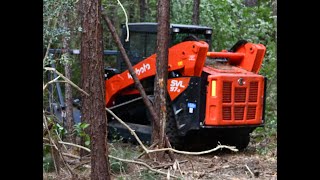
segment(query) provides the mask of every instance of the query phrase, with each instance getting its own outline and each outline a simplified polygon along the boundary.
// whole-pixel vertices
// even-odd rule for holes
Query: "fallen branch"
[[[53,82],[49,82],[46,84],[59,83],[69,83],[67,81],[57,80]],[[59,75],[58,77],[60,77]]]
[[[62,140],[60,137],[58,132],[57,131],[56,129],[55,132],[57,136],[57,137],[61,142]],[[65,145],[63,143],[63,146],[67,152],[67,149]],[[58,140],[58,142],[59,142],[59,141]]]
[[[67,168],[69,172],[72,177],[77,177],[77,176],[72,170],[68,163],[66,161],[61,151],[58,149],[58,152],[60,156],[63,161],[64,164]]]
[[[154,166],[152,167],[156,169],[159,168],[168,168],[168,167],[173,165],[175,162],[173,163],[167,164],[157,165],[159,166]],[[189,161],[188,160],[184,160],[182,161],[178,161],[179,164],[185,163]]]
[[[48,138],[49,141],[51,145],[52,143],[51,149],[51,153],[53,154],[51,154],[53,159],[53,163],[55,168],[56,173],[58,174],[58,171],[56,161],[53,155],[54,148],[57,150],[58,149],[56,145],[55,146],[54,142],[51,137],[50,132],[49,130],[48,131],[49,140]],[[43,119],[46,129],[48,129],[49,129],[48,125],[47,121],[47,117],[45,115],[43,111]]]
[[[233,151],[237,152],[239,150],[234,147],[234,146],[219,145],[214,148],[209,150],[197,152],[194,152],[182,151],[171,148],[167,148],[151,150],[147,150],[150,152],[148,153],[163,151],[172,151],[179,154],[194,155],[201,155],[210,153],[215,151],[219,149],[225,148],[230,150]]]
[[[253,179],[255,177],[253,173],[247,165],[245,165],[245,166],[250,173]]]
[[[183,176],[182,172],[180,168],[179,161],[175,160],[177,161],[175,162],[179,171],[181,176],[183,177]]]
[[[50,81],[43,86],[43,90],[45,90],[48,85],[53,83],[57,82],[57,81],[60,77],[61,76],[57,76],[56,78]]]
[[[147,149],[141,141],[133,129],[131,128],[123,121],[110,110],[111,109],[105,108],[109,113],[113,116],[123,125],[130,131],[131,135],[133,135],[143,149],[147,154],[148,154],[150,150]]]
[[[58,142],[58,143],[68,145],[77,147],[85,150],[89,152],[90,152],[92,151],[88,148],[75,144],[67,142],[59,141]]]
[[[78,156],[71,154],[65,153],[61,153],[65,156],[70,157],[77,159],[81,159],[80,156]]]
[[[192,161],[189,161],[191,165],[192,171],[192,179],[194,176],[194,169]]]
[[[72,169],[75,169],[83,165],[91,162],[91,159],[90,161],[86,161],[82,162]],[[79,156],[79,158],[80,158],[80,157]]]
[[[58,141],[58,143],[72,146],[80,148],[86,150],[87,152],[91,152],[91,150],[90,149],[83,146],[72,143],[62,141]],[[50,139],[44,138],[42,139],[47,141]]]
[[[146,154],[146,151],[143,151],[142,153],[138,155],[135,159],[139,159],[140,158],[145,154]],[[149,146],[150,149],[154,147],[158,144],[158,141],[154,142],[151,146]],[[148,155],[150,159],[152,158]]]
[[[121,124],[125,126],[135,138],[141,146],[143,149],[147,154],[155,152],[166,151],[171,151],[180,154],[195,155],[199,155],[206,154],[210,153],[219,149],[225,148],[230,150],[233,151],[237,152],[239,150],[235,148],[237,147],[232,146],[220,145],[220,144],[213,149],[208,150],[199,152],[194,152],[182,151],[171,148],[166,148],[150,150],[146,148],[139,138],[136,134],[134,130],[131,128],[123,121],[110,110],[111,109],[106,108],[107,111],[118,120]]]
[[[109,157],[120,161],[126,162],[133,163],[145,166],[146,167],[150,170],[166,176],[167,176],[167,173],[163,172],[159,170],[157,170],[153,168],[147,164],[146,163],[137,161],[124,159],[116,157],[109,155]],[[171,175],[170,175],[171,177],[178,178],[177,176]]]
[[[153,168],[147,164],[143,162],[131,160],[125,159],[120,158],[109,155],[108,157],[121,161],[126,162],[138,164],[142,165],[146,167],[150,170],[156,172],[160,174],[166,175],[168,174],[161,171],[157,170]],[[91,150],[85,147],[71,143],[63,142],[59,141],[59,143],[64,144],[65,144],[81,148],[89,152],[91,152]],[[80,157],[75,155],[72,155],[72,157],[77,158],[81,159],[80,158]],[[171,177],[178,178],[178,177],[171,175]],[[70,154],[69,154],[65,154],[63,155],[70,156]]]
[[[50,131],[48,131],[48,137],[49,137],[48,139],[50,143],[51,145],[52,143],[52,148],[54,147],[56,151],[57,151],[65,166],[67,167],[68,171],[72,177],[77,177],[77,175],[72,171],[70,167],[66,162],[64,158],[62,153],[56,145],[51,137]],[[48,126],[47,122],[47,118],[44,111],[43,112],[43,117],[44,123],[47,129],[49,129]],[[54,164],[55,164],[55,160],[54,159]],[[57,170],[57,168],[55,165],[56,170]],[[53,153],[53,148],[52,151]]]
[[[88,96],[90,95],[75,84],[70,80],[64,76],[64,75],[59,72],[54,68],[48,67],[44,67],[45,70],[47,70],[55,72],[62,78],[68,83],[72,85],[73,87],[77,89],[81,92]],[[45,90],[45,88],[47,84],[46,84],[44,88]]]

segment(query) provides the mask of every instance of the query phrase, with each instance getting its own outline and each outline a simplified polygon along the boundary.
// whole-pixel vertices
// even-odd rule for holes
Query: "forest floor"
[[[177,176],[181,179],[200,179],[207,180],[211,179],[216,180],[233,180],[256,179],[266,179],[270,180],[277,179],[277,142],[276,135],[272,137],[260,137],[260,140],[256,140],[259,138],[251,138],[251,142],[245,150],[238,152],[232,152],[228,150],[223,151],[219,150],[209,154],[197,156],[179,154],[175,154],[176,160],[180,162],[179,166],[173,166],[173,162],[166,162],[160,163],[147,159],[142,158],[137,160],[143,161],[153,167],[166,173],[170,172],[171,175]],[[144,179],[148,180],[159,179],[167,179],[166,175],[161,175],[150,171],[143,166],[130,163],[125,163],[110,159],[112,179],[124,179],[133,180]],[[127,143],[118,142],[110,143],[110,153],[111,155],[127,159],[133,159],[139,155],[142,151],[141,147]],[[81,179],[90,179],[90,162],[80,167],[78,162],[72,166]],[[63,170],[59,176],[54,173],[44,173],[43,175],[44,179],[70,179],[70,175],[67,175],[67,171]],[[252,136],[256,136],[254,133]]]

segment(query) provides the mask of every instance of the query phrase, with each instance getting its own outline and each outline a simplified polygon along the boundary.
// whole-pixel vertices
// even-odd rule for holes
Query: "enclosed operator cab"
[[[133,66],[134,65],[150,56],[156,52],[157,36],[157,23],[128,23],[129,31],[129,41],[127,42],[125,41],[127,34],[126,26],[122,24],[121,33],[121,40],[124,47]],[[193,38],[199,38],[197,39],[207,42],[211,47],[212,28],[204,26],[174,24],[170,24],[170,43],[169,47],[170,47],[184,41],[191,40],[196,40]],[[120,53],[117,58],[117,68],[122,72],[128,69]]]

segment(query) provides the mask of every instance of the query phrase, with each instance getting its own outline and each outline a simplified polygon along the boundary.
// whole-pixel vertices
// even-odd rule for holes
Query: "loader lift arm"
[[[201,77],[202,69],[204,65],[209,47],[207,43],[202,41],[187,41],[178,44],[174,46],[169,49],[168,72],[177,71],[183,76],[196,76]],[[128,70],[127,70],[120,74],[116,74],[106,81],[106,103],[107,107],[112,106],[112,101],[115,95],[121,91],[134,84],[134,82]],[[154,76],[156,73],[156,54],[154,54],[144,60],[133,66],[138,77],[140,81],[141,80]]]
[[[208,52],[209,47],[207,43],[203,41],[186,41],[169,48],[168,72],[177,71],[183,76],[188,76],[186,77],[195,76],[200,77],[207,57],[214,58],[227,58],[230,65],[233,65],[254,73],[258,73],[261,66],[262,62],[266,49],[264,45],[260,44],[247,43],[242,45],[234,52],[227,52],[225,49],[221,52]],[[130,86],[134,84],[134,82],[128,70],[127,70],[120,74],[117,74],[109,78],[106,82],[106,103],[107,107],[112,106],[112,101],[115,95]],[[154,76],[156,72],[156,54],[153,54],[144,60],[133,66],[138,77],[140,81],[141,80]]]
[[[227,58],[230,65],[233,65],[241,68],[254,73],[258,73],[261,67],[262,62],[265,54],[266,49],[264,45],[260,44],[246,43],[241,45],[241,46],[237,48],[236,52],[229,52],[226,50],[221,51],[223,52],[209,52],[208,51],[207,56],[213,58]]]

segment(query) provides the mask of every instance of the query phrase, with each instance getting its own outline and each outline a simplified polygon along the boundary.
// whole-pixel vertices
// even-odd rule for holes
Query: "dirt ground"
[[[276,158],[258,155],[255,153],[246,151],[248,152],[232,153],[216,153],[207,155],[199,156],[179,156],[179,158],[188,160],[188,162],[181,164],[180,168],[182,171],[185,179],[197,179],[238,180],[254,178],[259,179],[277,179],[277,171]]]
[[[198,156],[176,154],[175,156],[180,166],[173,166],[173,163],[169,162],[161,162],[163,163],[156,162],[142,158],[137,160],[144,161],[152,167],[166,173],[170,172],[171,175],[177,176],[181,179],[189,180],[193,179],[210,180],[240,180],[251,179],[272,180],[277,179],[277,149],[275,145],[273,148],[266,148],[270,143],[276,145],[276,139],[268,138],[258,143],[252,140],[249,145],[244,151],[238,152],[232,152],[228,150],[223,151],[219,150],[209,154]],[[123,170],[116,172],[112,172],[112,179],[124,179],[133,180],[144,179],[148,180],[159,179],[167,179],[167,176],[156,174],[146,170],[146,168],[140,165],[129,163],[127,163]],[[134,158],[141,152],[141,148],[139,146],[126,143],[114,143],[115,150],[119,155],[123,156],[123,153],[130,153],[134,152],[135,154],[131,154]],[[86,163],[81,168],[77,168],[77,173],[81,179],[90,179],[90,163]],[[44,173],[44,179],[70,179],[70,175],[66,175],[67,171],[63,170],[60,177],[53,173]],[[74,163],[74,165],[79,167],[79,163]],[[264,152],[260,151],[265,148]]]
[[[187,180],[191,179],[214,180],[241,180],[250,179],[273,180],[277,179],[277,165],[276,148],[268,150],[268,153],[263,155],[256,150],[262,144],[252,144],[250,143],[247,149],[241,152],[219,151],[219,150],[213,153],[199,156],[185,155],[176,155],[176,157],[179,162],[184,162],[179,165],[180,169],[176,167],[176,170],[174,170],[173,166],[168,166],[161,169],[162,171],[167,172],[170,168],[170,173],[180,177]],[[147,179],[166,179],[166,177],[162,176],[155,178],[144,178]],[[133,174],[129,173],[130,174],[127,179],[135,179]],[[148,164],[153,164],[153,168],[159,166],[158,163],[150,163]],[[137,168],[142,168],[134,165]],[[137,169],[132,172],[137,172]]]

